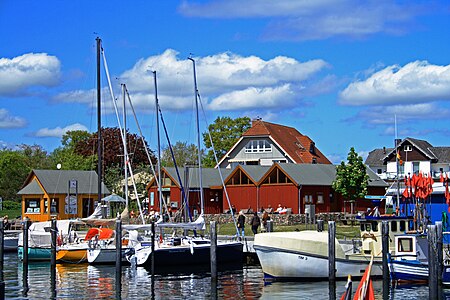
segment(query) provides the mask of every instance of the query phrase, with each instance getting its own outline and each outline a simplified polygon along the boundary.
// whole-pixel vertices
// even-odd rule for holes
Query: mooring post
[[[156,241],[155,234],[155,221],[152,221],[151,226],[151,271],[152,281],[152,285],[154,285],[155,264],[155,254],[154,256],[155,248],[155,239]]]
[[[4,299],[5,297],[5,284],[3,276],[4,258],[4,226],[3,219],[4,218],[0,219],[0,299]]]
[[[335,221],[329,221],[328,224],[328,255],[329,265],[328,269],[329,273],[329,299],[333,299],[332,300],[336,299],[336,279],[335,256],[335,240],[336,232]]]
[[[57,223],[56,219],[52,219],[51,222],[51,263],[51,267],[52,269],[56,268],[56,258],[57,240],[57,235],[58,231],[57,227]]]
[[[317,220],[317,230],[318,232],[322,232],[324,229],[324,221],[322,220]]]
[[[216,283],[217,279],[217,235],[216,222],[211,220],[210,225],[210,255],[211,275],[211,281]]]
[[[57,237],[58,231],[57,226],[57,222],[55,218],[52,218],[51,223],[51,259],[50,263],[51,273],[51,299],[56,299],[56,262],[57,242]]]
[[[116,275],[118,272],[121,276],[122,270],[122,221],[119,216],[116,220],[116,224],[115,233],[116,239],[115,243],[116,249]]]
[[[390,280],[390,276],[388,260],[389,248],[389,222],[387,221],[382,221],[382,259],[383,291],[383,299],[389,299]]]
[[[436,264],[437,262],[437,258],[436,245],[437,247],[436,238],[436,225],[427,225],[428,250],[429,258],[428,257],[429,275],[429,283],[428,281],[429,289],[429,299],[437,299],[438,295],[438,289],[437,268]]]
[[[436,273],[437,271],[438,286],[439,288],[442,284],[443,264],[443,226],[442,221],[437,221],[435,222],[436,228],[436,237],[437,241],[436,245],[437,253],[437,268]]]
[[[28,246],[29,242],[28,238],[29,232],[29,220],[26,216],[23,221],[23,255],[22,260],[24,267],[28,268]]]

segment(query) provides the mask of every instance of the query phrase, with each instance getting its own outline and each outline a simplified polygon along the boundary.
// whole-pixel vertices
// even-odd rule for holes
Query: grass
[[[21,209],[13,209],[9,210],[0,210],[0,217],[5,217],[3,216],[8,215],[8,218],[11,220],[16,218],[17,217],[21,217]]]
[[[356,238],[360,237],[360,231],[359,226],[355,225],[353,226],[336,224],[336,237],[339,239],[348,238],[346,239]],[[312,230],[316,230],[316,226],[308,224],[288,225],[278,225],[274,224],[274,232],[293,231]],[[233,223],[229,223],[225,224],[217,224],[218,235],[236,235],[236,230]],[[245,236],[253,236],[250,225],[245,225]],[[324,224],[324,230],[328,230],[328,224]],[[207,224],[206,232],[209,232],[209,224]]]

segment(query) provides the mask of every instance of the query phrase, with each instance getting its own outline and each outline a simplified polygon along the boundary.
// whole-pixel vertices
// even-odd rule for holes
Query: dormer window
[[[245,147],[245,153],[257,153],[272,152],[272,147],[270,143],[268,141],[264,140],[250,140]]]
[[[412,146],[410,145],[404,145],[404,149],[402,149],[406,152],[408,152],[412,151]]]

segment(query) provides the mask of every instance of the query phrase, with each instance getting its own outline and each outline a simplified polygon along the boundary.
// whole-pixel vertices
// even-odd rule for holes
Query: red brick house
[[[218,163],[218,167],[235,169],[233,168],[240,164],[245,165],[253,165],[270,166],[274,163],[313,164],[332,164],[316,146],[313,140],[297,131],[295,128],[277,124],[262,121],[261,119],[252,120],[252,127],[248,129]]]

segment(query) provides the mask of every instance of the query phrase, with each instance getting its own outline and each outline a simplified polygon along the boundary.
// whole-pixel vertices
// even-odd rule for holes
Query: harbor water
[[[264,285],[263,274],[259,266],[246,266],[241,270],[223,272],[219,273],[217,288],[211,288],[211,279],[208,273],[202,272],[177,276],[167,275],[156,275],[152,285],[151,274],[145,269],[140,267],[134,268],[127,266],[123,267],[121,285],[116,284],[116,266],[91,266],[87,264],[57,264],[55,292],[52,292],[50,263],[30,263],[27,274],[18,258],[16,253],[6,253],[4,265],[5,299],[140,299],[315,299],[329,299],[328,282],[276,282]],[[389,299],[428,299],[428,285],[420,285],[410,286],[404,285],[391,289]],[[373,281],[376,299],[382,299],[382,281]],[[337,281],[336,293],[338,300],[345,289],[345,282]],[[443,290],[443,299],[450,299],[450,291]],[[354,292],[358,283],[354,281],[353,286]]]

